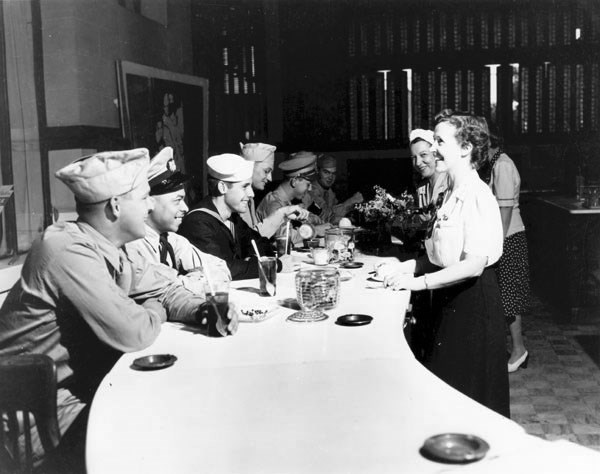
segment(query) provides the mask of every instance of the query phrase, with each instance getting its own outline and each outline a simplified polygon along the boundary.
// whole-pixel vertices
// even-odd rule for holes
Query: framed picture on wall
[[[195,192],[200,193],[206,178],[205,165],[208,152],[208,79],[171,72],[125,61],[117,61],[118,90],[122,131],[124,138],[129,140],[132,148],[145,147],[149,149],[151,157],[165,146],[171,146],[174,151],[174,158],[178,169],[184,172],[195,176]]]

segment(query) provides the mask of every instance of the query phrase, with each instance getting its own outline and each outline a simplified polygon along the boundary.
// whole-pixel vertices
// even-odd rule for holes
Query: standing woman
[[[502,225],[498,205],[488,186],[479,177],[476,170],[486,158],[489,138],[486,121],[469,114],[454,114],[450,111],[443,111],[437,118],[432,149],[438,161],[437,169],[447,171],[449,184],[448,191],[432,222],[431,231],[425,243],[427,255],[418,259],[384,264],[378,268],[378,274],[389,287],[414,291],[433,290],[431,315],[434,319],[433,349],[425,364],[435,375],[466,395],[504,416],[509,416],[509,391],[506,359],[504,319],[495,271],[490,267],[498,261],[502,252]]]
[[[510,329],[512,344],[512,348],[508,364],[508,372],[515,372],[519,367],[527,368],[529,354],[524,345],[521,326],[521,316],[528,307],[530,294],[529,264],[527,243],[524,225],[519,211],[520,176],[514,162],[502,151],[502,140],[495,127],[492,127],[487,163],[479,171],[481,179],[488,183],[497,200],[502,220],[504,243],[503,255],[499,261],[497,271],[502,301],[506,319]]]
[[[443,170],[437,170],[436,159],[431,149],[434,142],[434,131],[422,129],[413,129],[409,135],[409,148],[417,182],[416,191],[416,201],[419,208],[428,210],[417,216],[419,227],[419,231],[410,236],[410,234],[401,237],[407,250],[401,254],[401,258],[417,258],[424,253],[424,243],[426,224],[431,220],[436,205],[440,206],[448,186],[447,181],[447,173]],[[416,319],[411,326],[409,335],[407,339],[416,359],[421,362],[425,361],[431,351],[432,337],[431,339],[432,323],[430,316],[431,308],[431,295],[429,291],[412,293],[411,301]]]

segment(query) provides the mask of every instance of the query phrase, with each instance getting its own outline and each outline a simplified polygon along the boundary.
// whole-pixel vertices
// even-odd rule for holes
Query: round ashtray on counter
[[[141,357],[134,360],[131,367],[136,370],[156,370],[163,369],[169,367],[173,365],[177,359],[177,357],[171,354],[155,354]]]
[[[374,317],[368,315],[362,314],[347,314],[337,318],[336,323],[337,325],[346,326],[360,326],[370,324]]]
[[[340,266],[342,268],[351,269],[355,269],[362,268],[364,264],[361,262],[352,261],[348,261],[348,262],[341,263]]]
[[[480,460],[484,457],[490,448],[489,444],[482,439],[474,435],[455,433],[446,433],[433,436],[425,440],[424,444],[421,449],[421,453],[430,460],[447,463],[468,463]]]

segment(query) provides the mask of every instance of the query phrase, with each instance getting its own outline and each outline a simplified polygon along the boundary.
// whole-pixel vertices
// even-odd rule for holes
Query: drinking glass
[[[226,321],[229,308],[228,300],[230,283],[228,279],[213,279],[208,285],[208,280],[205,279],[204,284],[206,303],[202,304],[199,311],[198,316],[201,320],[200,323],[203,324],[204,320],[209,321],[219,319]]]
[[[276,292],[277,262],[277,258],[269,256],[261,256],[258,262],[259,268],[260,296],[275,296]]]
[[[278,236],[280,237],[276,237],[276,247],[277,253],[279,256],[292,254],[291,253],[292,243],[290,238],[285,239],[287,238],[284,236]]]

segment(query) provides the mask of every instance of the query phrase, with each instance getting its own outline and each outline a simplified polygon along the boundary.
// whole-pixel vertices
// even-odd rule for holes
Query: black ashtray
[[[341,268],[350,269],[357,269],[363,267],[364,264],[361,262],[356,262],[352,261],[354,262],[345,262],[341,264],[340,265]]]
[[[370,324],[374,317],[368,315],[362,314],[347,314],[337,318],[336,323],[337,325],[346,326],[358,326]]]
[[[173,365],[177,359],[177,357],[171,354],[155,354],[138,358],[134,360],[132,364],[132,368],[138,370],[157,370],[169,367]]]

